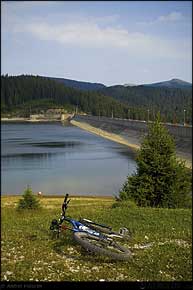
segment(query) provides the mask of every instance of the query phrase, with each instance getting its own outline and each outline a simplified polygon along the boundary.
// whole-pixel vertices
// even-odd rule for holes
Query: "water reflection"
[[[58,153],[50,153],[47,152],[43,153],[23,153],[3,155],[1,157],[2,161],[8,159],[12,159],[10,160],[17,159],[29,159],[27,160],[34,159],[45,159],[49,158],[53,155],[60,154]]]
[[[83,145],[82,144],[81,142],[71,141],[59,142],[59,141],[57,142],[39,142],[35,143],[31,142],[27,143],[21,143],[21,145],[29,145],[39,147],[65,147],[63,148],[67,147],[71,147]]]
[[[126,146],[121,145],[102,138],[73,126],[64,126],[59,123],[50,124],[4,124],[2,130],[2,161],[1,165],[2,173],[2,193],[21,193],[28,183],[31,185],[34,191],[42,191],[48,194],[63,194],[64,191],[69,193],[80,194],[112,195],[117,193],[128,175],[135,171],[136,166],[133,153],[128,150]]]

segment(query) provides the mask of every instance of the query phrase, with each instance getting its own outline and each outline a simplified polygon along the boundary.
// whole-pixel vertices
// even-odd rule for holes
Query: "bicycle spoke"
[[[96,246],[102,249],[104,249],[108,250],[112,252],[119,253],[123,253],[123,247],[121,246],[117,243],[111,239],[109,239],[99,238],[99,239],[94,237],[90,235],[89,235],[82,238],[83,241],[87,241],[88,242],[94,246]]]

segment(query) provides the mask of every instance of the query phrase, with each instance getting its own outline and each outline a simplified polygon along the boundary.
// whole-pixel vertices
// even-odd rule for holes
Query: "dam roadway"
[[[136,149],[139,149],[142,140],[147,132],[147,123],[144,121],[132,120],[102,117],[85,115],[75,115],[71,120],[72,124],[79,127],[83,129],[91,132],[100,136],[111,140],[125,145],[132,150],[136,151]],[[175,125],[171,124],[164,124],[168,129],[170,133],[174,138],[176,146],[176,153],[179,158],[186,161],[186,166],[192,169],[192,126]]]

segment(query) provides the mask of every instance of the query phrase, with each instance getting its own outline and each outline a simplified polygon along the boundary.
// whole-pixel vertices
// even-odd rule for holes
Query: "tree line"
[[[66,86],[50,78],[30,75],[11,76],[7,75],[1,75],[1,111],[2,115],[11,114],[26,116],[33,113],[38,113],[42,110],[46,110],[50,108],[63,108],[69,112],[74,112],[78,107],[78,112],[82,112],[96,116],[102,116],[129,119],[142,120],[155,120],[156,112],[160,111],[162,122],[183,123],[185,118],[186,123],[192,124],[192,89],[186,89],[151,88],[142,86],[136,87],[130,87],[116,86],[110,87],[96,91],[85,91]]]
[[[114,116],[119,118],[126,117],[128,106],[118,101],[113,98],[97,92],[85,91],[80,90],[65,86],[65,85],[49,78],[30,75],[12,76],[4,75],[1,78],[1,110],[3,114],[16,112],[14,113],[21,114],[38,113],[42,110],[46,110],[50,108],[64,108],[68,111],[74,112],[78,107],[78,111],[84,112],[88,114],[105,116],[110,117],[113,110]]]
[[[136,109],[130,112],[130,118],[133,118],[133,113],[137,114],[138,119],[145,120],[149,119],[154,120],[157,113],[159,111],[163,122],[178,123],[184,123],[184,117],[187,124],[192,124],[192,88],[180,88],[152,87],[142,86],[144,85],[133,87],[126,87],[118,85],[105,88],[99,91],[114,98]]]

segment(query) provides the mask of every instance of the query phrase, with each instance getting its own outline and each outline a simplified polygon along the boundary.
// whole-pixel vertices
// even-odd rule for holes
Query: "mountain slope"
[[[108,87],[101,83],[94,83],[90,82],[80,81],[69,79],[63,78],[49,77],[41,76],[41,77],[50,79],[58,82],[64,84],[64,85],[69,87],[86,91],[94,91],[112,87],[113,86]],[[118,85],[116,86],[131,87],[142,87],[140,86],[147,87],[151,87],[179,88],[183,88],[181,89],[187,88],[191,88],[192,86],[192,84],[188,82],[178,79],[172,79],[172,80],[160,82],[149,84],[143,84],[139,85],[133,84],[128,83],[123,85]]]
[[[6,75],[1,77],[1,112],[5,113],[14,112],[21,112],[26,114],[40,112],[49,108],[63,108],[68,111],[74,112],[77,107],[79,112],[84,112],[88,114],[106,116],[110,117],[113,109],[115,117],[125,117],[128,109],[127,105],[120,102],[111,97],[105,95],[99,92],[93,91],[85,91],[69,87],[68,87],[62,83],[56,81],[51,78],[30,75],[10,76]]]
[[[62,78],[48,77],[44,77],[55,81],[56,81],[65,85],[66,86],[73,88],[78,89],[89,91],[93,91],[101,89],[107,87],[103,84],[99,83],[95,83],[80,81],[73,80],[69,79]],[[43,77],[45,76],[40,76]]]
[[[155,113],[159,111],[163,116],[163,118],[169,122],[176,122],[183,123],[184,113],[184,108],[186,111],[186,117],[189,123],[191,123],[192,113],[192,87],[182,88],[155,87],[145,86],[125,87],[120,85],[115,86],[107,87],[99,91],[100,92],[128,105],[131,109],[132,107],[139,108],[141,111],[140,115],[143,120],[147,120],[147,112],[149,109],[149,117],[154,118]]]
[[[176,88],[191,88],[192,86],[192,84],[188,82],[178,79],[172,79],[168,81],[166,81],[155,83],[149,84],[145,84],[142,86],[155,87],[159,87]]]

